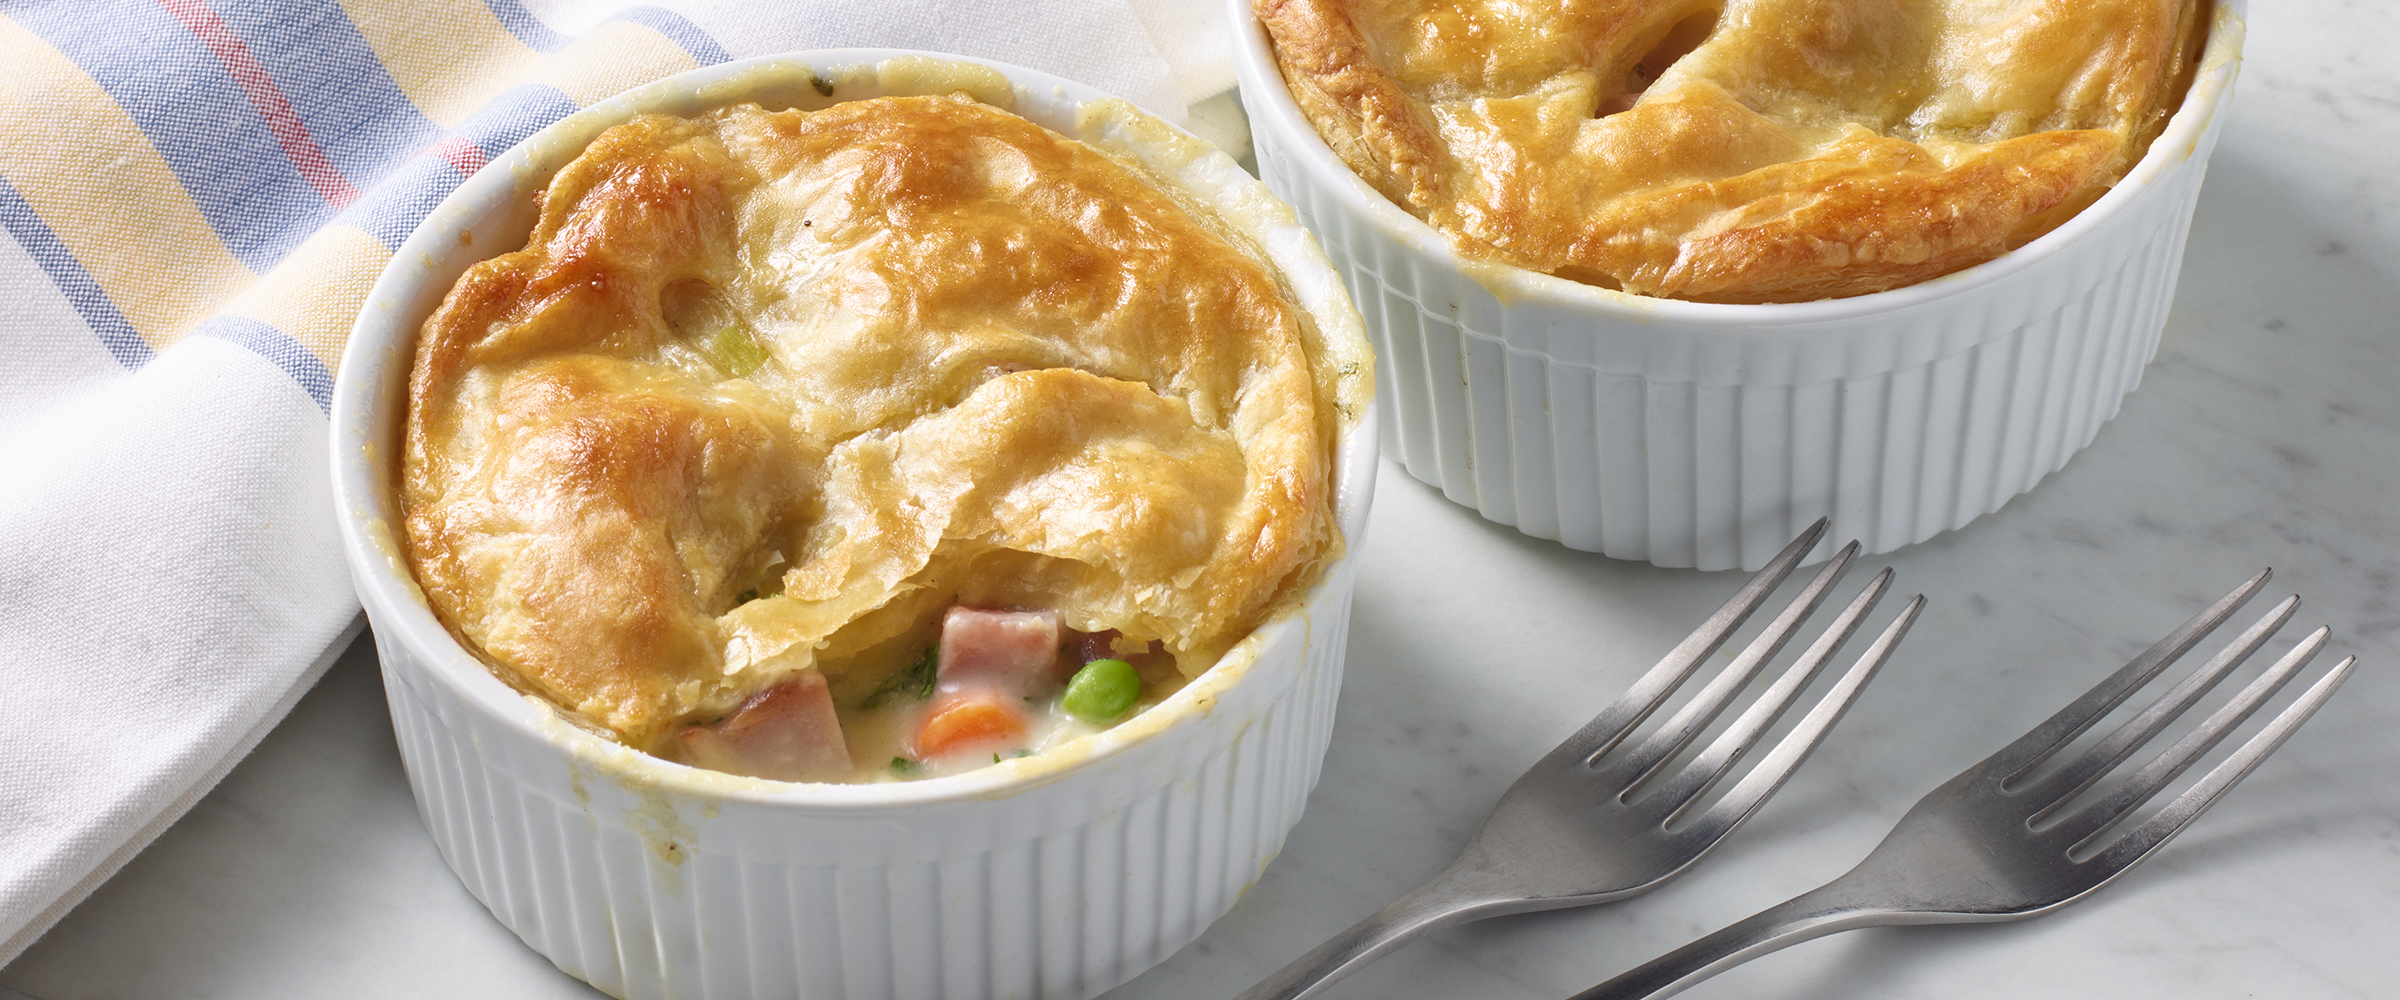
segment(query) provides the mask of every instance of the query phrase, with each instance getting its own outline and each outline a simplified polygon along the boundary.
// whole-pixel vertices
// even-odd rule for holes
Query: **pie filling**
[[[669,756],[711,770],[791,781],[857,781],[878,772],[905,779],[955,773],[1012,758],[1028,756],[1105,728],[1163,700],[1184,685],[1185,678],[1158,643],[1127,640],[1115,631],[1084,633],[1065,627],[1057,612],[989,609],[954,604],[939,620],[939,637],[912,661],[885,673],[874,689],[838,697],[819,670],[790,675],[755,693],[723,718],[684,726],[675,732]]]

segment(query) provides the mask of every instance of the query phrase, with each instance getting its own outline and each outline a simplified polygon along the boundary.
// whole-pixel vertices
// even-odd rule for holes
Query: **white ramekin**
[[[448,864],[501,922],[561,968],[620,998],[1082,997],[1104,991],[1164,959],[1224,913],[1278,851],[1317,777],[1334,714],[1356,566],[1348,555],[1330,565],[1301,608],[1264,626],[1211,671],[1149,713],[1059,750],[948,778],[880,785],[794,785],[699,771],[641,755],[564,723],[546,704],[514,692],[454,640],[431,613],[398,548],[393,482],[414,339],[421,322],[469,263],[521,245],[532,221],[529,196],[604,127],[645,109],[684,113],[762,95],[814,106],[813,82],[842,78],[841,100],[872,95],[878,86],[837,72],[915,53],[846,49],[749,60],[683,74],[592,107],[540,132],[462,184],[407,241],[373,289],[341,364],[333,404],[335,490],[355,582],[373,626],[400,748],[424,821]],[[1326,335],[1366,350],[1360,325],[1327,261],[1285,208],[1221,152],[1130,141],[1108,115],[1078,114],[1100,93],[1038,72],[980,62],[1011,80],[1020,115],[1137,160],[1209,204],[1231,205]],[[1337,452],[1337,510],[1350,554],[1358,551],[1373,484],[1376,424],[1371,405],[1345,424]]]
[[[1843,299],[1776,305],[1707,304],[1633,296],[1507,266],[1465,265],[1438,233],[1361,182],[1328,148],[1292,100],[1249,0],[1233,0],[1238,79],[1263,180],[1297,208],[1344,276],[1376,346],[1385,450],[1415,476],[1492,520],[1577,549],[1675,567],[1758,568],[1807,523],[1830,514],[1829,540],[1857,538],[1879,553],[1964,525],[2032,487],[2088,443],[2138,382],[2165,323],[2195,202],[2240,58],[2243,0],[2218,2],[2205,58],[2181,108],[2124,181],[2057,230],[1991,262],[1906,288]]]

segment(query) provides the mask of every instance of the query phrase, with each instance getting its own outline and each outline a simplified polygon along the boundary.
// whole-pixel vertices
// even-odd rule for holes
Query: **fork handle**
[[[1475,881],[1472,874],[1463,877],[1459,866],[1454,868],[1337,935],[1260,981],[1235,1000],[1300,1000],[1317,995],[1333,983],[1382,956],[1434,930],[1490,916],[1543,908],[1543,901],[1512,901],[1463,889],[1462,883]]]
[[[1571,1000],[1634,1000],[1671,995],[1730,967],[1797,943],[1842,930],[1885,924],[1914,922],[1902,911],[1861,904],[1846,880],[1836,880],[1726,927],[1574,996]]]

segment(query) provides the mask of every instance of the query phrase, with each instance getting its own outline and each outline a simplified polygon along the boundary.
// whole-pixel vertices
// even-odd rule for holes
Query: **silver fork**
[[[1337,979],[1435,929],[1489,917],[1618,900],[1653,888],[1689,867],[1741,823],[1778,788],[1832,727],[1895,648],[1924,603],[1918,594],[1803,719],[1739,783],[1691,822],[1674,826],[1719,782],[1846,642],[1891,583],[1891,569],[1881,571],[1782,676],[1695,758],[1669,776],[1663,769],[1749,684],[1819,606],[1859,551],[1855,540],[1839,552],[1748,647],[1657,730],[1626,752],[1613,752],[1759,607],[1822,536],[1829,522],[1821,518],[1744,585],[1740,591],[1609,707],[1536,763],[1512,785],[1456,861],[1432,881],[1294,961],[1244,993],[1239,1000],[1292,1000],[1315,995]]]
[[[2251,771],[2315,712],[2352,671],[2357,658],[2347,656],[2224,761],[2151,817],[2111,837],[2135,810],[2175,779],[2290,681],[2323,648],[2330,629],[2317,628],[2210,717],[2120,783],[2062,818],[2060,814],[2267,642],[2298,608],[2298,597],[2286,598],[2207,662],[2075,759],[2044,775],[2033,772],[2230,617],[2266,583],[2270,573],[2262,571],[2018,740],[1939,787],[1916,804],[1867,858],[1845,875],[1577,995],[1573,1000],[1630,1000],[1671,994],[1743,961],[1825,934],[1864,926],[2009,921],[2045,913],[2086,896],[2149,856]]]

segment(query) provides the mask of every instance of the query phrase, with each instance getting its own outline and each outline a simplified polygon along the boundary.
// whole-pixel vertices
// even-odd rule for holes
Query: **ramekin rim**
[[[934,51],[847,46],[766,54],[686,71],[601,100],[535,132],[461,182],[405,239],[372,287],[337,368],[330,409],[333,499],[353,583],[377,628],[391,628],[428,679],[443,683],[490,718],[579,762],[635,772],[628,777],[648,787],[711,799],[800,808],[827,813],[870,812],[1012,796],[1062,781],[1145,744],[1199,724],[1219,694],[1239,689],[1253,666],[1287,645],[1306,646],[1311,609],[1352,579],[1373,493],[1380,426],[1370,384],[1366,404],[1344,420],[1333,461],[1336,519],[1344,549],[1323,564],[1318,581],[1241,644],[1255,648],[1239,674],[1212,688],[1202,677],[1144,714],[1170,710],[1174,717],[1133,737],[1118,737],[1114,727],[1024,760],[1071,752],[1073,759],[1025,773],[1009,762],[936,778],[880,783],[795,783],[720,774],[656,758],[576,728],[548,703],[510,687],[440,625],[396,550],[396,527],[376,497],[374,383],[355,373],[367,370],[375,308],[413,286],[404,268],[431,250],[465,207],[491,205],[525,181],[521,174],[549,140],[602,121],[619,121],[670,94],[695,91],[763,67],[789,65],[827,72],[912,56],[982,67],[1005,75],[1019,99],[1047,90],[1077,109],[1117,97],[1077,81],[1002,61]],[[1294,265],[1283,254],[1314,252],[1297,263],[1324,269],[1323,286],[1347,294],[1310,232],[1288,215],[1257,232],[1272,235],[1286,226],[1307,239],[1279,254],[1277,240],[1260,242],[1280,270]],[[1212,168],[1278,205],[1282,203],[1220,150],[1208,147]],[[1134,105],[1143,118],[1206,145],[1187,131]]]

